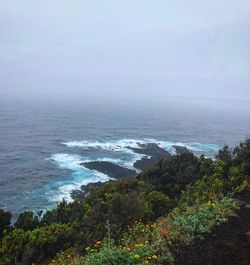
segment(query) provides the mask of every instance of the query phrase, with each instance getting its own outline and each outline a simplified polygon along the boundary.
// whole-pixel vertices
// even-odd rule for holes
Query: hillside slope
[[[88,194],[81,200],[77,199],[69,203],[62,201],[56,208],[47,211],[39,218],[32,212],[24,212],[20,214],[16,223],[11,225],[11,213],[0,209],[0,265],[29,265],[33,264],[48,265],[142,265],[147,264],[156,265],[245,265],[250,264],[250,226],[250,138],[232,149],[226,146],[220,150],[214,160],[203,156],[197,157],[188,152],[161,160],[135,177],[123,178],[116,181],[110,181],[100,186],[89,187]]]
[[[246,265],[250,265],[250,191],[245,191],[234,197],[240,202],[240,208],[237,212],[236,216],[232,217],[225,223],[215,227],[210,234],[205,237],[205,240],[196,240],[192,245],[175,248],[173,248],[173,252],[176,265]]]

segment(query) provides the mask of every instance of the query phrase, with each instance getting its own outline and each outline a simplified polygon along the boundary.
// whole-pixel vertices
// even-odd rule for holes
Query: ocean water
[[[109,176],[82,167],[79,163],[87,161],[108,161],[133,169],[133,163],[142,156],[134,153],[126,146],[137,147],[138,143],[154,142],[170,152],[174,153],[173,145],[176,144],[188,147],[197,154],[214,155],[223,144],[234,145],[250,135],[250,102],[223,102],[175,100],[157,103],[139,102],[96,103],[90,102],[65,103],[23,102],[0,100],[0,206],[10,210],[15,219],[20,212],[27,210],[37,211],[54,207],[62,199],[71,200],[70,192],[84,184],[99,181],[107,181]]]

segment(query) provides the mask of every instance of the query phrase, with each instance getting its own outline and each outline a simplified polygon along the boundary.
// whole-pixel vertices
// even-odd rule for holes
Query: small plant
[[[233,199],[225,197],[220,200],[212,202],[210,201],[197,207],[188,207],[185,212],[178,215],[174,217],[172,221],[172,225],[171,229],[173,230],[172,235],[174,239],[187,238],[183,241],[192,241],[193,238],[201,236],[203,234],[211,232],[212,227],[218,224],[226,222],[228,217],[234,215],[234,210],[237,210],[237,205]]]
[[[114,242],[110,242],[106,241],[103,245],[100,250],[89,249],[88,253],[85,257],[80,259],[73,264],[76,265],[134,265],[153,264],[157,264],[158,256],[154,253],[152,248],[148,245],[140,244],[136,244],[133,249],[120,246],[120,247],[114,246]]]
[[[49,265],[70,265],[74,264],[74,262],[78,259],[75,253],[74,249],[70,249],[72,248],[69,249],[65,251],[61,251],[50,261]]]
[[[168,242],[161,237],[157,229],[157,224],[155,223],[149,224],[145,224],[140,221],[136,221],[133,226],[129,228],[128,232],[124,234],[121,241],[127,248],[131,253],[138,254],[143,257],[145,261],[149,262],[156,262],[157,259],[157,264],[173,264],[173,258],[170,252]]]

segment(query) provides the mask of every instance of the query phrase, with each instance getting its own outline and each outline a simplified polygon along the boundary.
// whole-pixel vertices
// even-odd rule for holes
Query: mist
[[[29,1],[20,0],[18,1],[0,1],[0,97],[9,99],[56,100],[68,101],[86,99],[97,100],[121,100],[130,101],[136,98],[142,100],[166,100],[170,98],[207,98],[215,100],[250,100],[250,31],[250,4],[248,0],[206,1],[186,0],[168,1],[80,1]]]

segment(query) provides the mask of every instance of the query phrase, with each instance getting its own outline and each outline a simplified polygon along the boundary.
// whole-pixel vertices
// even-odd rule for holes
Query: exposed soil
[[[245,206],[250,205],[250,191],[246,191],[234,197],[240,202],[240,208],[235,217],[231,217],[227,222],[214,228],[211,234],[207,235],[204,240],[198,240],[189,246],[179,246],[174,248],[175,264],[178,265],[250,265],[250,208]]]

